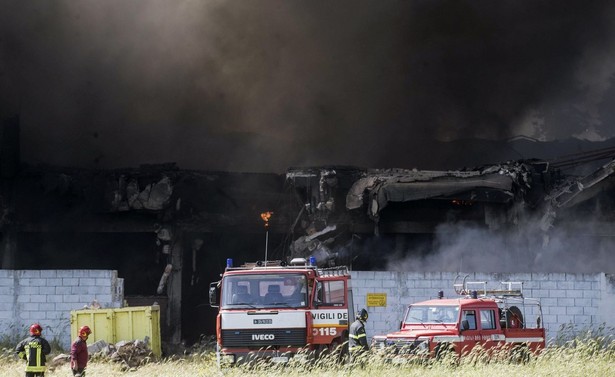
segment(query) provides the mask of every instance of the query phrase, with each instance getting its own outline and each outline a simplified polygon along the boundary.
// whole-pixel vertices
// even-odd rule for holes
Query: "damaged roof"
[[[527,159],[483,166],[472,169],[440,171],[409,169],[368,169],[332,166],[289,169],[286,178],[303,196],[308,216],[327,224],[327,219],[341,210],[340,203],[344,202],[346,211],[363,210],[373,221],[378,222],[383,211],[393,203],[406,203],[427,200],[441,200],[453,203],[499,205],[510,208],[514,203],[522,203],[525,208],[540,209],[546,213],[553,213],[556,209],[569,207],[591,198],[600,191],[595,188],[603,186],[615,172],[615,161],[611,161],[582,176],[563,174],[562,168],[603,159],[613,159],[614,149],[602,150],[556,160]]]
[[[454,197],[463,198],[467,200],[505,203],[513,200],[515,190],[522,187],[529,188],[528,170],[524,164],[492,166],[487,169],[464,171],[428,171],[393,169],[367,171],[364,176],[355,182],[350,189],[346,197],[346,208],[350,210],[364,206],[366,196],[368,200],[367,212],[373,218],[377,218],[379,213],[391,202],[403,202],[428,199],[448,199]]]

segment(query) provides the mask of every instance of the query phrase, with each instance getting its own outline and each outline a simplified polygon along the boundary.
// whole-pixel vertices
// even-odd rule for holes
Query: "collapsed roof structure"
[[[532,220],[542,232],[542,247],[549,243],[549,233],[555,224],[558,213],[598,197],[600,193],[613,188],[615,167],[615,148],[603,149],[549,160],[535,159],[519,160],[461,170],[431,171],[400,169],[365,169],[349,167],[291,168],[285,176],[304,204],[298,218],[303,218],[303,235],[296,239],[290,249],[292,257],[314,255],[323,264],[347,263],[336,250],[342,246],[336,240],[345,238],[341,234],[361,232],[371,225],[374,234],[416,234],[435,233],[438,225],[443,223],[468,222],[491,230],[512,229]],[[563,173],[572,168],[581,173]],[[587,174],[588,167],[594,170]]]

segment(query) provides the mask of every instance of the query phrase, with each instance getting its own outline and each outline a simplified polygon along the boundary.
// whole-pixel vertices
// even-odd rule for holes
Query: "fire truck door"
[[[334,280],[324,279],[317,282],[316,292],[312,314],[312,333],[314,337],[314,344],[331,344],[335,338],[341,338],[348,327],[348,305],[346,291],[346,280]]]
[[[491,348],[497,345],[501,337],[504,337],[498,327],[499,316],[496,315],[496,310],[489,308],[491,309],[480,309],[479,314],[480,322],[479,320],[480,328],[480,343],[487,349]]]
[[[478,329],[477,318],[477,314],[475,310],[462,310],[462,321],[461,325],[462,331],[462,339],[458,350],[463,353],[467,353],[475,346],[477,339],[481,336]]]

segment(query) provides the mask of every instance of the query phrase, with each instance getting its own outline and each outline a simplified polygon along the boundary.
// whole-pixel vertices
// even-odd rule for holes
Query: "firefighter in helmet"
[[[88,359],[88,351],[86,342],[89,336],[92,332],[88,326],[83,326],[79,329],[78,338],[71,344],[70,363],[71,369],[73,373],[73,376],[80,377],[85,377],[85,369],[87,365]]]
[[[352,360],[354,360],[361,354],[369,350],[369,346],[367,342],[365,327],[365,323],[368,318],[368,313],[366,309],[362,309],[356,314],[356,319],[351,325],[349,331],[349,349],[350,355]]]
[[[30,337],[23,340],[17,345],[15,351],[21,359],[26,360],[25,377],[43,377],[46,370],[46,356],[51,352],[51,348],[47,340],[42,337],[42,327],[37,323],[30,326]]]

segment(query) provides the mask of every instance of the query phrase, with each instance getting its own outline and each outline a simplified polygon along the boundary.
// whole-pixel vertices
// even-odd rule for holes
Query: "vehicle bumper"
[[[242,349],[236,349],[222,348],[217,351],[218,364],[222,366],[227,365],[236,365],[254,362],[281,363],[287,363],[293,360],[296,362],[308,361],[310,359],[311,353],[303,349],[297,348],[285,348],[287,347],[275,350],[269,349],[256,350]]]

